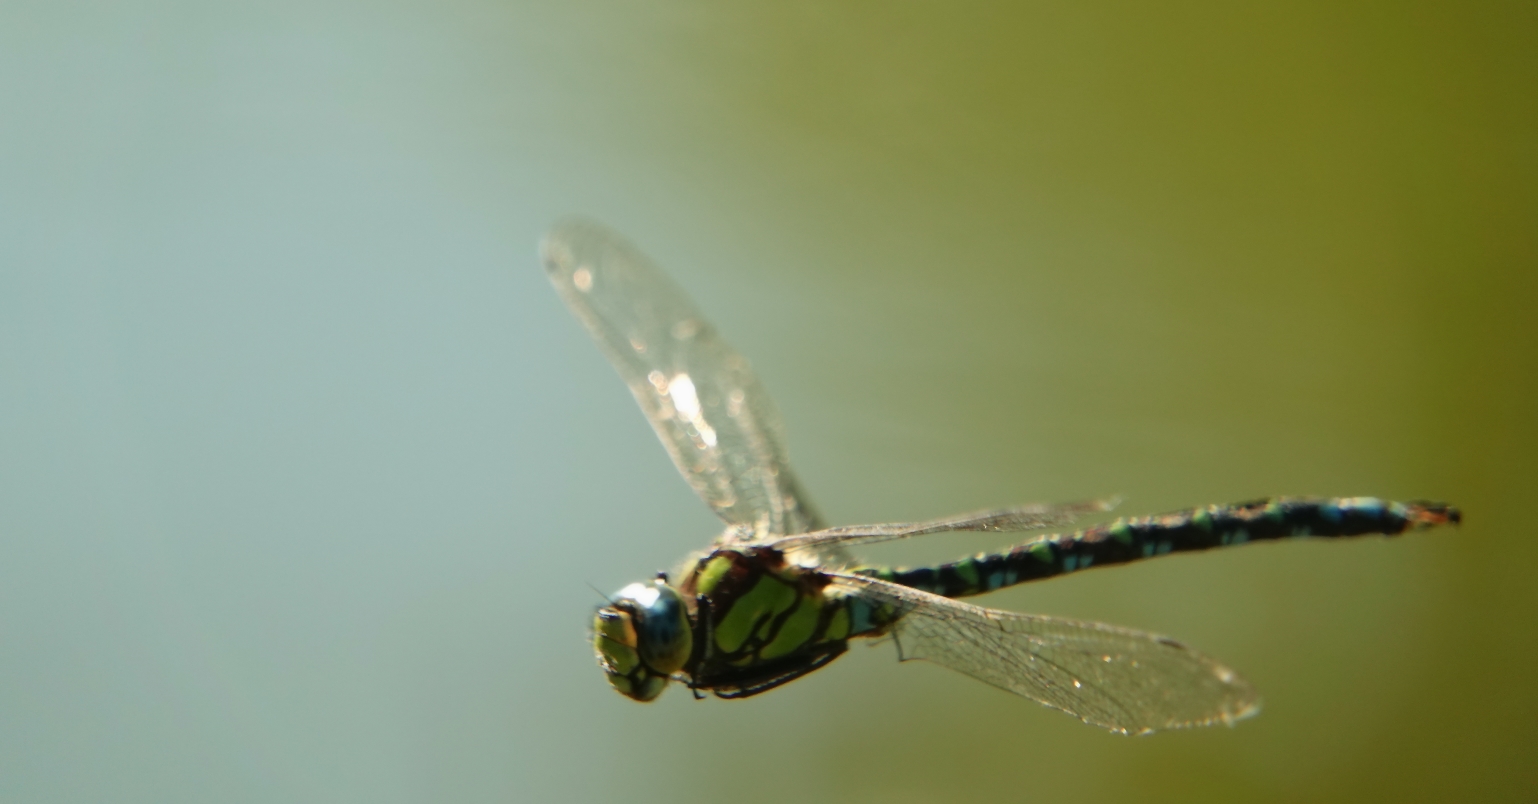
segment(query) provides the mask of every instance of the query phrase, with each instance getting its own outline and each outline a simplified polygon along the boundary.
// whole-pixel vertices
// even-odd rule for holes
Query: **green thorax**
[[[687,669],[697,688],[711,689],[727,698],[753,694],[783,683],[829,662],[845,649],[848,638],[877,635],[893,620],[875,615],[870,604],[842,592],[825,573],[786,562],[780,551],[764,548],[717,549],[697,562],[679,587],[686,601],[703,595],[704,604],[696,603],[695,616],[709,616],[706,643],[696,649],[696,660]]]

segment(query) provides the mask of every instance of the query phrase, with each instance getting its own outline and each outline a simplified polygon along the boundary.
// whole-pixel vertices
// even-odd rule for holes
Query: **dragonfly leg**
[[[847,642],[839,641],[816,647],[809,653],[793,654],[748,668],[732,668],[722,675],[705,680],[701,685],[711,689],[716,696],[725,699],[745,698],[765,692],[799,678],[824,666],[843,654],[847,648]]]
[[[694,693],[697,700],[706,697],[698,691],[698,669],[711,657],[713,640],[713,625],[712,606],[708,596],[699,593],[696,597],[696,607],[693,638],[693,649],[691,657],[685,666],[690,675],[689,687]]]

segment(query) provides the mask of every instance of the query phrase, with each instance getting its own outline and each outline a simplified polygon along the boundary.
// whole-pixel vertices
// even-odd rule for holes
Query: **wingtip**
[[[1236,726],[1238,722],[1257,716],[1262,711],[1262,701],[1259,697],[1248,702],[1235,713],[1225,713],[1219,720],[1225,725],[1231,728]]]
[[[539,240],[538,249],[541,261],[547,271],[553,275],[570,269],[571,264],[575,259],[573,244],[580,239],[579,235],[583,230],[598,226],[596,222],[577,216],[566,216],[556,220]]]
[[[553,229],[541,238],[538,247],[540,261],[548,274],[557,275],[566,271],[573,259],[571,250],[562,239],[558,237],[558,231]]]

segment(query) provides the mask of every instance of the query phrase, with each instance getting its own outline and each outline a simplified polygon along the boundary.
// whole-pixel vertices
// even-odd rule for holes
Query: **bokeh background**
[[[1532,801],[1538,785],[1538,558],[1533,532],[1538,374],[1538,7],[1526,2],[790,3],[38,2],[0,4],[0,801],[21,802]],[[825,671],[749,702],[695,702],[678,690],[642,707],[607,689],[586,640],[597,595],[669,565],[713,536],[717,524],[676,475],[621,384],[548,286],[535,256],[541,230],[567,212],[606,220],[666,266],[759,369],[785,415],[798,471],[829,518],[844,523],[929,517],[1000,504],[1122,493],[1132,514],[1283,493],[1450,499],[1466,508],[1466,526],[1393,540],[1265,545],[1111,569],[998,593],[989,604],[1146,628],[1182,637],[1243,671],[1266,695],[1264,714],[1235,728],[1118,738],[933,666],[896,664],[890,646],[856,650]],[[872,551],[878,561],[927,562],[1008,542],[971,535]]]

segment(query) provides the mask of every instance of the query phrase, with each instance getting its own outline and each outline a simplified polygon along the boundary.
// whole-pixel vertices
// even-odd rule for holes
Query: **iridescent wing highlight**
[[[631,244],[605,227],[587,220],[563,221],[548,233],[541,246],[543,262],[557,291],[625,381],[681,474],[702,498],[727,523],[746,529],[748,539],[803,532],[822,525],[789,469],[780,421],[771,401],[746,359],[724,342],[683,291]]]

